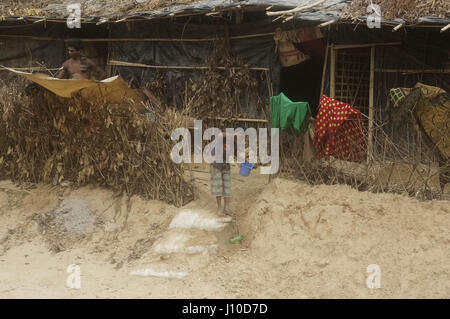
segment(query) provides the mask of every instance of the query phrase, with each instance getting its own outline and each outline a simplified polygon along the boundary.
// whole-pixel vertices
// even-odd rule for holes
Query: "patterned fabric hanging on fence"
[[[361,161],[366,149],[366,143],[363,130],[364,124],[361,112],[353,108],[348,104],[338,101],[327,96],[323,95],[321,99],[317,119],[313,144],[316,150],[316,156],[319,158],[332,156],[338,159],[357,162]]]

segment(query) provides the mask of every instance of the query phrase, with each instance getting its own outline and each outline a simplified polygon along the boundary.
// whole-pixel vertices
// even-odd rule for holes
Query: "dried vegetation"
[[[131,196],[137,194],[149,199],[158,199],[177,205],[181,205],[193,199],[192,186],[183,179],[183,166],[173,163],[170,156],[173,143],[170,139],[170,134],[173,128],[181,126],[182,116],[169,116],[152,109],[151,121],[133,102],[118,104],[106,103],[100,100],[88,101],[76,96],[71,99],[60,98],[39,87],[26,95],[22,93],[25,83],[21,80],[0,89],[0,178],[10,178],[15,181],[40,182],[56,184],[68,183],[77,185],[90,184],[97,184]]]

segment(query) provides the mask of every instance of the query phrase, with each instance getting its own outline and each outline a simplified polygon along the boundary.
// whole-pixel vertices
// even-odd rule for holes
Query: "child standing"
[[[221,159],[217,158],[215,153],[215,149],[213,149],[211,154],[214,158],[213,162],[210,166],[211,178],[211,191],[212,195],[216,197],[218,209],[218,213],[222,213],[227,215],[231,215],[231,211],[229,209],[229,204],[231,195],[230,192],[231,177],[230,176],[230,165],[227,160],[227,156],[226,152],[229,148],[227,147],[226,140],[226,134],[222,132],[223,142],[223,155]],[[222,208],[222,196],[224,200],[223,210]]]

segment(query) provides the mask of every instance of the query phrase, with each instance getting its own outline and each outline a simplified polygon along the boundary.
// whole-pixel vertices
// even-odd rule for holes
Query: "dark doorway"
[[[284,93],[290,99],[295,102],[308,102],[313,116],[316,117],[320,96],[320,92],[325,50],[325,45],[322,39],[295,45],[299,50],[310,56],[310,59],[296,65],[288,67],[282,67],[281,70],[280,91]]]

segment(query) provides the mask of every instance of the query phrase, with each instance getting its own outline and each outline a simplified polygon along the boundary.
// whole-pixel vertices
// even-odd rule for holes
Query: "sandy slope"
[[[267,186],[267,177],[256,174],[248,179],[237,176],[237,168],[233,168],[232,192],[234,196],[232,207],[236,214],[238,230],[246,236],[249,247],[227,243],[236,231],[234,222],[219,230],[168,228],[179,209],[154,200],[147,202],[135,197],[128,202],[125,198],[115,198],[109,191],[85,187],[75,190],[37,185],[24,191],[7,181],[0,182],[0,297],[51,298],[115,298],[329,298],[450,297],[450,201],[421,201],[397,195],[358,192],[346,186],[311,186],[278,178]],[[208,174],[196,172],[199,199],[184,207],[199,212],[205,218],[212,218],[215,202],[208,192]],[[55,219],[51,218],[56,210],[67,204],[79,205],[79,201],[84,201],[93,217],[74,221],[72,212],[64,212]],[[380,289],[367,289],[366,284],[366,267],[370,264],[379,264],[382,273]],[[66,288],[67,268],[70,264],[80,264],[82,286],[79,290]],[[133,276],[128,273],[150,267],[157,272],[188,273],[183,279]],[[178,240],[178,252],[169,253],[155,247],[173,247],[174,240]],[[63,232],[60,225],[65,222],[69,223]],[[202,251],[199,247],[217,248]]]

